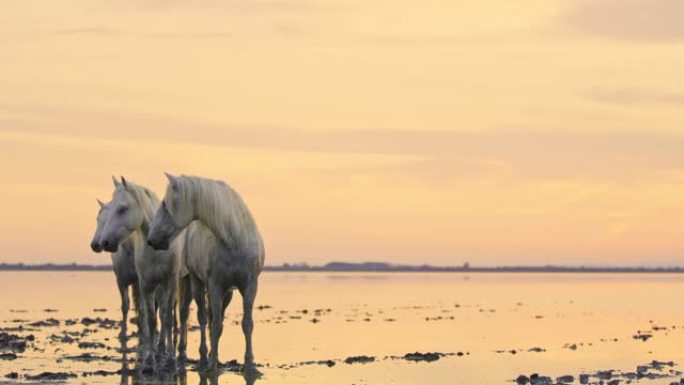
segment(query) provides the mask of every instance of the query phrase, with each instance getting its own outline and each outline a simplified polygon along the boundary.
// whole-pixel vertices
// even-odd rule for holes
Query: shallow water
[[[514,380],[519,374],[575,375],[609,369],[632,372],[640,365],[656,360],[684,363],[684,312],[679,300],[684,289],[684,275],[654,274],[577,274],[337,273],[266,273],[262,275],[256,305],[266,307],[255,311],[255,355],[264,375],[257,384],[299,384],[306,383],[347,384],[413,384],[417,383],[500,384]],[[159,379],[114,376],[82,378],[82,372],[99,370],[116,371],[123,364],[113,361],[76,362],[62,358],[87,352],[120,358],[117,330],[98,329],[80,340],[104,342],[106,349],[81,349],[76,344],[48,343],[50,335],[83,330],[82,324],[65,326],[64,320],[103,317],[120,320],[119,300],[112,272],[0,272],[0,327],[11,327],[52,317],[60,320],[60,325],[23,332],[37,337],[34,345],[12,361],[0,361],[0,377],[13,371],[23,375],[51,371],[72,371],[80,376],[69,383],[164,383]],[[241,300],[237,294],[228,310],[221,345],[220,360],[242,359],[244,344],[240,326]],[[442,357],[433,363],[384,358],[416,352],[464,353]],[[375,356],[376,362],[350,365],[342,362],[347,356]],[[197,358],[198,331],[189,332],[189,357]],[[246,382],[239,374],[226,373],[217,378],[220,384]],[[202,378],[190,370],[176,381],[198,384]],[[666,384],[681,378],[641,379],[641,383]],[[300,364],[306,361],[335,359],[335,366]],[[646,341],[632,338],[639,331],[649,331],[654,336]],[[541,352],[527,351],[535,346],[546,350]],[[94,308],[106,308],[106,312],[94,312]],[[191,324],[196,324],[193,306]],[[659,372],[681,369],[677,366]],[[134,337],[128,345],[137,344]]]

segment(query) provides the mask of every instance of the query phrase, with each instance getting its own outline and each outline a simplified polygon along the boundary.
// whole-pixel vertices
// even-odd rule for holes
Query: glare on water
[[[306,383],[348,384],[381,383],[407,384],[422,383],[496,384],[513,380],[520,374],[539,373],[553,377],[609,369],[634,372],[636,366],[654,360],[684,362],[684,314],[678,300],[684,290],[684,276],[664,274],[554,274],[358,273],[285,273],[265,272],[261,278],[255,313],[255,355],[264,375],[257,383],[299,384]],[[121,363],[114,361],[75,362],[61,357],[89,352],[72,344],[48,344],[49,337],[65,330],[83,330],[83,325],[64,326],[66,318],[105,317],[120,320],[119,299],[112,272],[1,272],[0,280],[0,328],[53,317],[62,321],[60,325],[29,332],[36,336],[36,347],[45,351],[29,349],[15,361],[0,361],[0,376],[15,370],[21,374],[35,374],[44,371],[71,371],[79,373],[101,369],[111,371],[121,369]],[[240,325],[241,299],[236,295],[227,313],[220,355],[220,360],[242,359],[244,343]],[[99,330],[82,340],[104,342],[110,349],[92,353],[119,357],[116,330]],[[464,353],[445,357],[433,362],[413,362],[385,357],[403,355],[412,352]],[[374,356],[376,361],[366,364],[345,364],[344,358],[359,355]],[[191,331],[188,351],[191,358],[197,358],[199,332]],[[88,383],[120,383],[120,376],[88,377]],[[240,383],[245,380],[235,374],[227,373],[218,378],[218,383]],[[335,366],[302,365],[302,361],[335,360]],[[201,382],[198,374],[189,370],[185,379],[190,385]],[[640,331],[648,331],[654,336],[645,342],[632,337]],[[650,383],[670,383],[670,378],[654,380]],[[94,312],[94,308],[106,308],[106,312]],[[193,306],[191,325],[196,325]],[[542,348],[542,352],[528,351],[532,348]],[[134,337],[128,345],[137,344]]]

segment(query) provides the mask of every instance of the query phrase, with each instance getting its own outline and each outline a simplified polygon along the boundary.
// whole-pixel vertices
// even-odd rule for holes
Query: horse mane
[[[126,180],[126,185],[121,184],[118,188],[121,188],[130,193],[142,209],[144,221],[147,225],[151,224],[157,209],[159,207],[160,201],[158,197],[151,191],[145,187]]]
[[[220,240],[229,248],[254,246],[261,239],[255,222],[247,206],[239,194],[224,182],[193,176],[182,175],[176,178],[180,202],[187,207],[170,208],[172,212],[190,210],[194,207],[195,217],[206,225],[214,234]],[[172,192],[167,189],[167,196]],[[174,188],[169,184],[168,189]],[[167,205],[172,202],[166,202]]]

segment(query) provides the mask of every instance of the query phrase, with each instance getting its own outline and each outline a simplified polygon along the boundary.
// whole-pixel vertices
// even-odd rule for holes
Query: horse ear
[[[98,199],[96,199],[101,208],[105,206],[105,203],[104,203]]]
[[[115,187],[118,187],[121,183],[113,176],[112,175],[112,179]]]
[[[126,189],[128,189],[128,185],[126,180],[122,175],[121,178],[121,182]]]
[[[167,178],[168,179],[170,184],[174,186],[177,184],[177,180],[176,177],[167,172],[165,172],[165,174]]]

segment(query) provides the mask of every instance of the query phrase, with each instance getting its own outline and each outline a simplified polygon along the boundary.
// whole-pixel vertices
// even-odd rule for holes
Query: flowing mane
[[[194,210],[196,218],[203,222],[218,238],[230,248],[255,247],[260,247],[261,239],[255,222],[246,204],[236,191],[223,182],[204,178],[183,175],[177,178],[177,186],[181,204],[187,207],[173,207],[173,202],[166,202],[171,212],[189,212],[185,210]],[[167,196],[171,196],[171,191],[167,191]],[[172,189],[173,185],[167,188]]]
[[[148,226],[151,224],[157,209],[160,204],[159,198],[151,191],[145,187],[126,180],[126,184],[121,184],[116,190],[123,189],[130,194],[140,207],[142,211],[144,219],[144,223]]]

